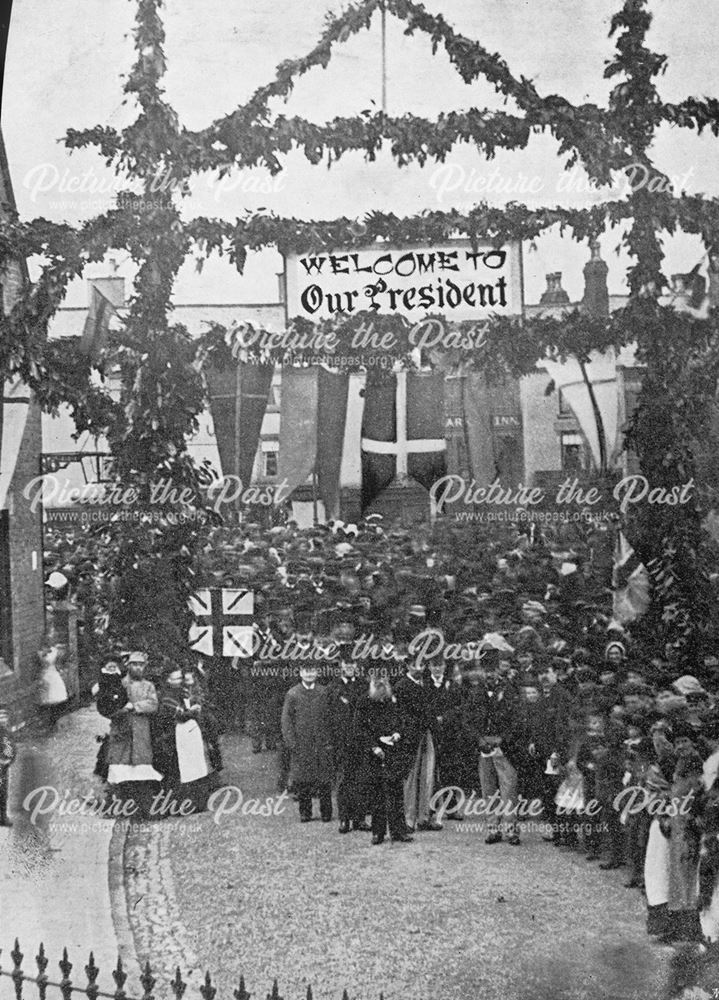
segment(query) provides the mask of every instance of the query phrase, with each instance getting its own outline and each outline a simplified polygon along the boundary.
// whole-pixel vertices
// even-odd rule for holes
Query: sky
[[[2,124],[20,216],[76,223],[110,207],[114,176],[94,150],[69,153],[58,141],[68,129],[104,124],[119,128],[133,120],[136,108],[123,102],[122,77],[134,60],[132,35],[135,0],[14,0],[2,105]],[[264,170],[237,172],[220,185],[215,177],[199,177],[183,207],[184,216],[208,215],[231,219],[257,207],[303,218],[359,217],[372,209],[390,210],[401,216],[436,208],[467,208],[483,198],[498,206],[515,199],[533,206],[560,204],[576,207],[594,203],[581,167],[567,174],[552,137],[538,136],[523,151],[499,153],[491,162],[470,147],[456,147],[444,165],[397,167],[388,153],[367,164],[361,154],[350,154],[332,168],[310,165],[300,153],[285,157],[283,173],[272,179]],[[166,94],[185,126],[196,130],[234,109],[273,77],[278,62],[306,54],[320,37],[326,12],[343,9],[335,0],[167,0],[165,7],[167,73]],[[605,103],[610,86],[602,71],[614,48],[607,36],[610,18],[621,0],[425,0],[426,7],[507,60],[514,74],[531,77],[541,94],[558,93],[573,101]],[[484,80],[465,86],[441,50],[433,57],[429,41],[420,33],[407,38],[400,23],[388,16],[388,112],[396,116],[408,112],[432,118],[442,111],[504,106]],[[337,49],[328,69],[316,68],[298,81],[288,101],[274,100],[272,110],[321,122],[378,106],[382,97],[379,15],[370,28]],[[714,0],[652,0],[651,46],[669,56],[669,66],[659,85],[665,99],[717,95],[714,53],[719,35],[719,4]],[[280,256],[270,251],[252,256],[243,277],[225,262],[211,262],[198,274],[190,261],[177,279],[176,302],[276,302]],[[719,195],[719,176],[715,168],[719,140],[667,127],[659,134],[654,152],[659,166],[686,192]],[[572,300],[580,298],[587,247],[550,234],[525,252],[526,302],[536,302],[545,286],[545,273],[559,270]],[[692,269],[704,252],[695,238],[679,237],[666,242],[666,274]],[[620,237],[614,231],[602,243],[612,294],[624,292],[627,257],[615,251]],[[87,289],[78,282],[68,292],[67,304],[83,305]],[[115,255],[121,272],[130,273],[125,254]],[[87,276],[107,271],[102,265]]]

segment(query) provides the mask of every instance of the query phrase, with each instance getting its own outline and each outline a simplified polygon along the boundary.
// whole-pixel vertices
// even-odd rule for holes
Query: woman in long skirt
[[[188,684],[180,667],[173,667],[166,677],[161,696],[157,724],[157,758],[165,776],[165,786],[172,790],[177,809],[183,802],[191,804],[191,811],[204,811],[213,781],[212,777],[222,766],[216,739],[215,728],[194,685]],[[182,814],[187,815],[187,805]]]
[[[150,817],[154,798],[160,790],[162,775],[154,766],[151,732],[151,719],[157,713],[158,705],[157,693],[153,683],[143,677],[148,656],[141,652],[133,652],[128,659],[128,675],[123,679],[128,701],[114,716],[109,735],[107,782],[117,796],[126,803],[132,802],[134,809],[133,815],[139,818]]]

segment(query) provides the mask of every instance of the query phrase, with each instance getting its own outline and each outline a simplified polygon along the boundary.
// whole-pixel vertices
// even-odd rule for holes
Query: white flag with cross
[[[378,440],[362,436],[362,450],[370,454],[396,456],[395,478],[401,482],[406,481],[409,476],[408,467],[410,454],[445,452],[446,448],[446,441],[444,437],[408,438],[408,392],[406,371],[397,371],[396,376],[395,401],[396,415],[396,431],[395,440],[390,441]]]

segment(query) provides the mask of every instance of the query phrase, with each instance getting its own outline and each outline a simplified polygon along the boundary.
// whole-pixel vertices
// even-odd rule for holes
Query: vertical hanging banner
[[[340,477],[348,403],[349,375],[331,372],[321,367],[318,373],[318,400],[317,457],[316,464],[318,487],[318,492],[328,516],[336,517],[339,511]]]
[[[299,368],[284,366],[282,376],[279,457],[279,478],[285,485],[284,497],[290,496],[298,487],[306,483],[314,470],[317,474],[318,495],[330,517],[336,514],[339,498],[339,483],[346,418],[349,376],[332,372],[318,366]]]
[[[267,406],[274,366],[239,362],[220,371],[211,368],[207,373],[210,406],[223,476],[238,475],[244,487],[250,484],[263,420]]]
[[[479,486],[487,486],[494,480],[496,464],[493,445],[493,436],[490,418],[490,395],[485,374],[473,371],[466,374],[446,378],[444,385],[445,436],[447,443],[447,472],[451,475],[457,475],[468,481],[474,480]]]
[[[287,365],[282,368],[280,430],[278,465],[278,477],[285,485],[285,496],[291,496],[296,489],[306,483],[315,466],[317,452],[318,402],[319,385],[317,367],[295,368]]]

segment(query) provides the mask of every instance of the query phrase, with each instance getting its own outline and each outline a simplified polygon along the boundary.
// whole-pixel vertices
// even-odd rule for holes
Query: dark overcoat
[[[367,694],[367,684],[362,678],[355,678],[346,683],[340,678],[327,685],[327,691],[330,708],[330,718],[333,744],[337,762],[345,768],[356,764],[359,753],[353,731],[355,712],[358,701]]]
[[[333,754],[330,711],[327,688],[316,683],[310,690],[300,683],[290,689],[285,698],[282,714],[282,736],[291,753],[291,779],[294,784],[329,784],[333,778]]]

